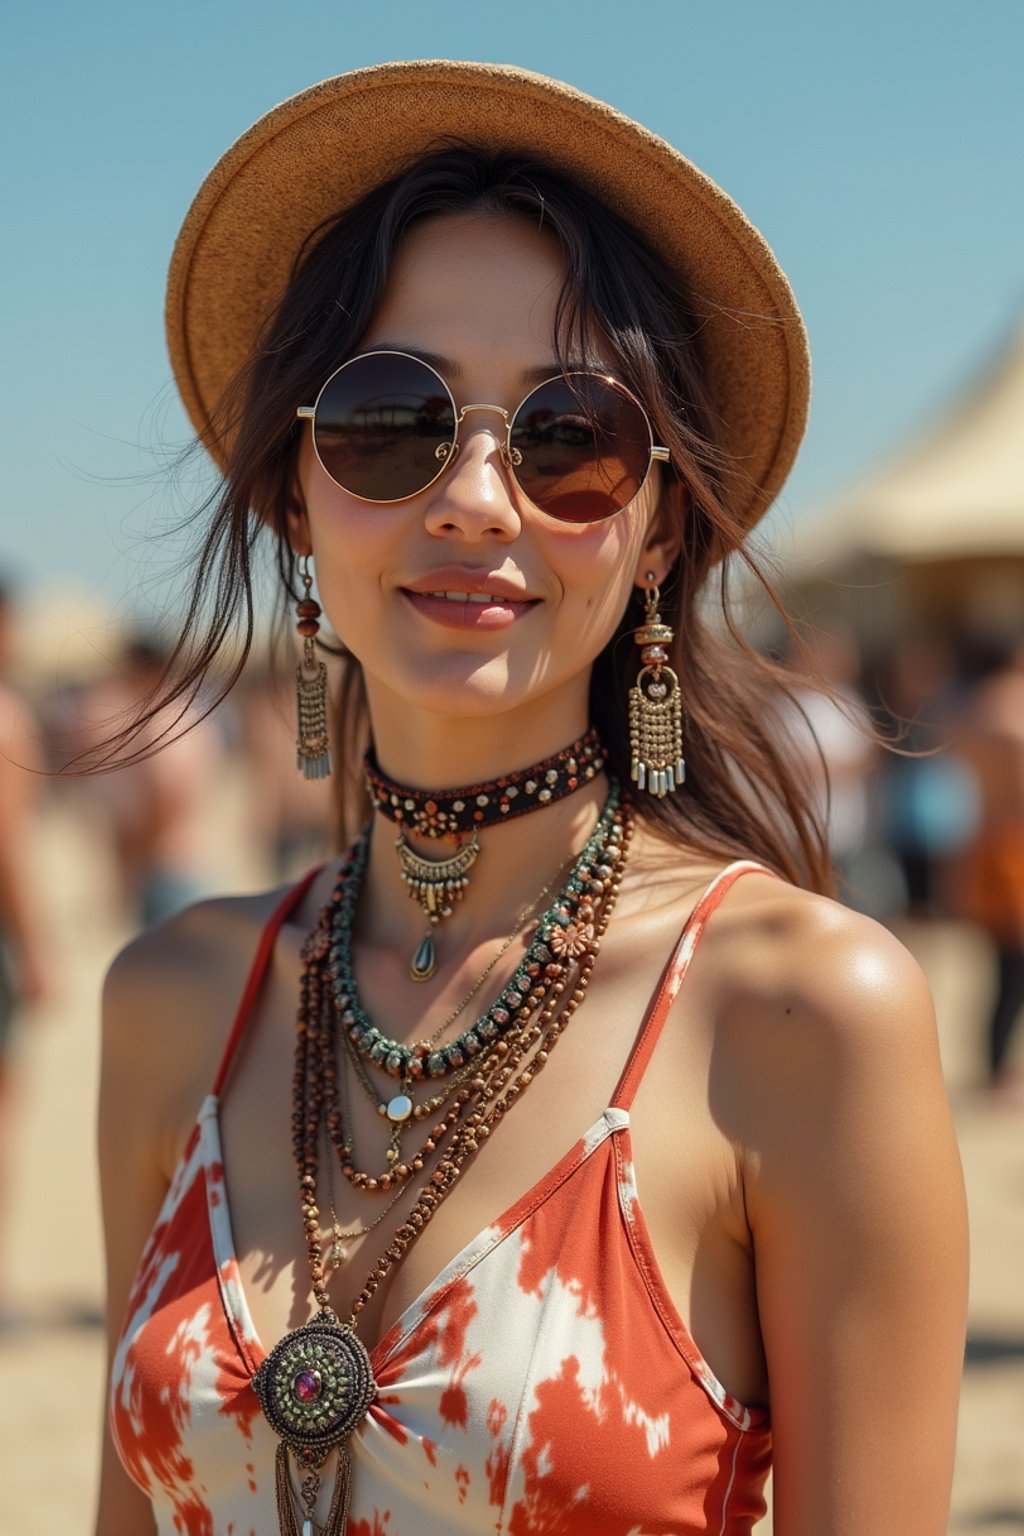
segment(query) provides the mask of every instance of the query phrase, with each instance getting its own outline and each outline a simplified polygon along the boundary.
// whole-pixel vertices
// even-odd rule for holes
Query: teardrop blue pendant
[[[437,970],[436,953],[432,934],[428,933],[421,941],[410,964],[410,975],[412,980],[419,982],[425,982],[432,978]]]

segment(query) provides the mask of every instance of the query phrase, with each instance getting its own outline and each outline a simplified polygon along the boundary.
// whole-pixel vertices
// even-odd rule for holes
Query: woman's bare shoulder
[[[218,895],[193,903],[163,922],[141,932],[120,949],[107,973],[107,983],[120,991],[148,987],[157,979],[177,986],[192,986],[198,975],[229,960],[266,923],[283,893],[282,888],[242,895]]]
[[[913,956],[885,926],[828,898],[765,875],[750,874],[737,884],[708,926],[710,986],[704,987],[714,1026],[720,1103],[744,1141],[764,1146],[803,1127],[810,1143],[840,1115],[886,1117],[912,1099],[923,1112],[929,1103],[946,1111],[930,985]]]
[[[145,1101],[146,1118],[159,1128],[160,1162],[173,1167],[182,1133],[212,1083],[264,926],[283,892],[273,891],[203,900],[131,940],[115,957],[106,976],[103,997],[103,1050],[105,1078],[113,1084],[121,1083],[134,1102]]]
[[[139,933],[118,952],[109,968],[106,981],[106,994],[115,1002],[137,1003],[143,1001],[155,1007],[178,1006],[184,1001],[199,1002],[211,978],[219,978],[234,971],[249,945],[249,959],[259,934],[283,892],[277,889],[253,894],[216,897],[195,902],[167,920]]]
[[[747,1002],[764,1022],[775,1017],[794,1021],[792,1026],[842,1032],[875,1026],[883,1017],[930,998],[928,985],[917,962],[901,942],[879,922],[828,897],[804,890],[767,874],[751,873],[738,882],[709,925],[720,961],[724,962],[730,1003]]]
[[[929,987],[916,961],[895,936],[880,923],[829,898],[776,877],[763,866],[746,870],[731,883],[707,921],[687,989],[702,994],[704,1013],[723,1034],[740,1034],[746,1052],[774,1048],[783,1032],[788,1038],[803,1032],[820,1039],[868,1036],[876,1029],[923,1029],[927,1035],[932,1025]],[[639,914],[663,911],[669,928],[678,931],[700,897],[729,866],[687,854],[647,838],[640,894],[635,900]]]

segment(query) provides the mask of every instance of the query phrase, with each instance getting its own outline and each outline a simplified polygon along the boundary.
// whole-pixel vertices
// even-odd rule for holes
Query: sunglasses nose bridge
[[[492,412],[500,416],[504,424],[504,432],[500,447],[500,456],[506,467],[518,462],[520,456],[514,451],[510,450],[510,439],[511,419],[507,410],[495,404],[487,403],[472,403],[464,406],[459,410],[456,420],[456,434],[465,417],[471,412],[478,411]]]
[[[485,403],[474,403],[463,406],[459,411],[456,424],[460,425],[467,414],[474,411],[488,411],[500,415],[507,427],[509,423],[509,413],[503,408],[495,404]]]

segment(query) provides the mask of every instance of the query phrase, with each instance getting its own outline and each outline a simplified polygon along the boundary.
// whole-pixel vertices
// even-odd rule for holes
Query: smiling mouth
[[[514,597],[506,593],[468,592],[451,589],[437,589],[421,591],[403,588],[405,600],[424,617],[449,628],[500,629],[516,622],[537,606],[539,599],[525,596]]]
[[[507,596],[502,596],[480,593],[470,593],[442,590],[430,592],[424,595],[434,598],[440,598],[459,603],[474,603],[482,605],[509,605],[516,601],[529,601],[525,599],[513,599]]]

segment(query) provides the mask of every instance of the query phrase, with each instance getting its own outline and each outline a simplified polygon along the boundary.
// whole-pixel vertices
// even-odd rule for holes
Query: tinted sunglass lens
[[[449,394],[440,377],[425,363],[392,352],[368,353],[342,366],[325,384],[315,405],[314,442],[323,467],[342,488],[367,500],[385,502],[405,499],[426,488],[441,473],[455,439],[455,414]]]
[[[622,509],[639,492],[650,463],[651,437],[647,417],[637,401],[626,390],[596,375],[573,374],[541,385],[520,405],[511,428],[511,448],[518,452],[515,473],[522,490],[536,506],[553,517],[573,524],[599,521]]]

